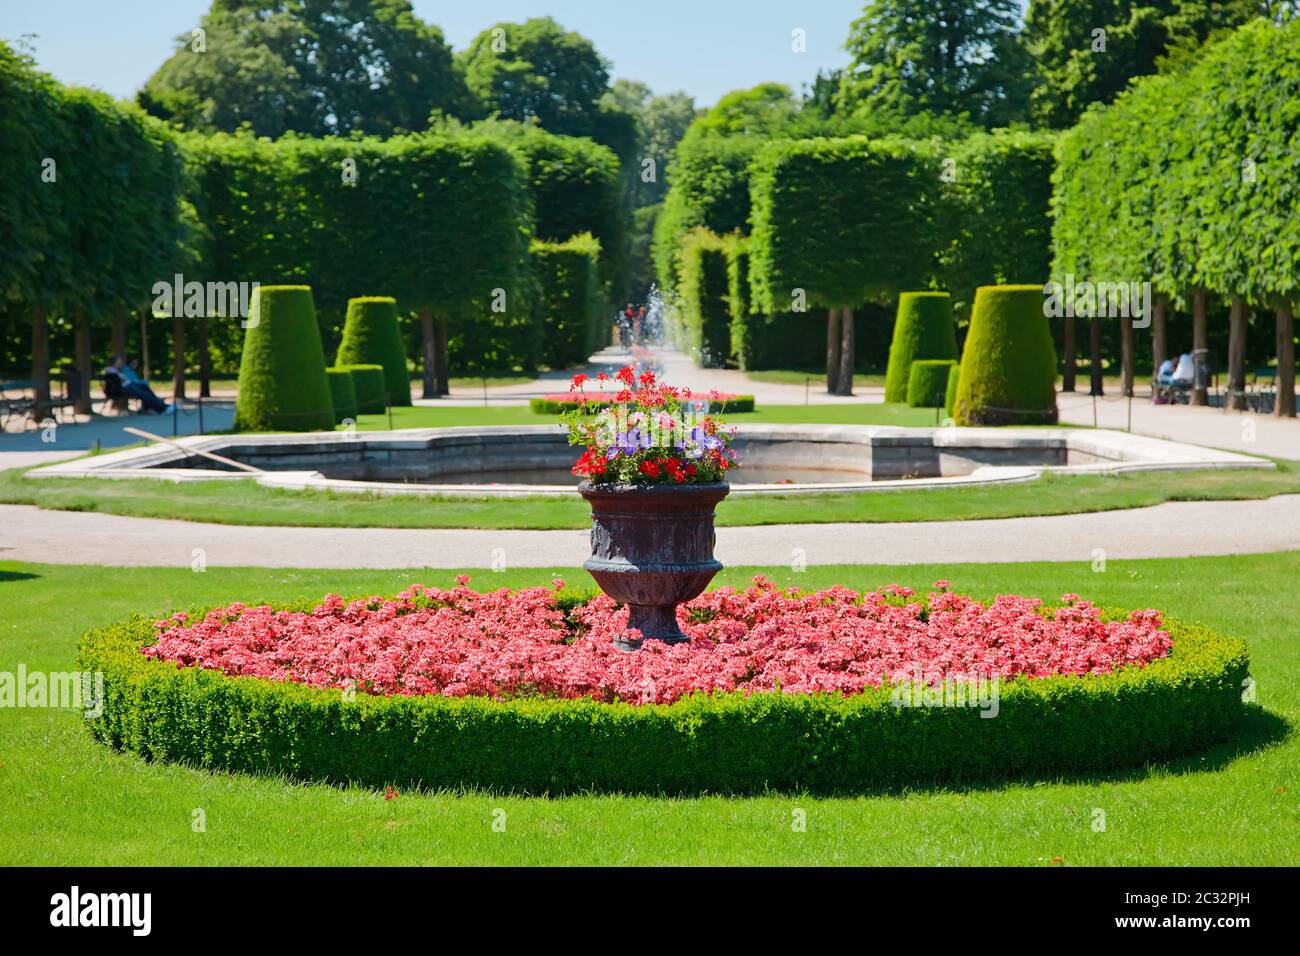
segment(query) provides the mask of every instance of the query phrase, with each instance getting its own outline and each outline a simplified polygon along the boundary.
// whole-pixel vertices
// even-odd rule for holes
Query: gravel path
[[[1038,560],[1092,562],[1102,550],[1107,559],[1221,555],[1300,550],[1300,494],[1255,501],[1179,502],[1138,509],[1077,515],[922,523],[782,525],[718,529],[717,555],[725,564],[768,565],[859,563],[1002,562]],[[55,563],[190,567],[201,557],[207,566],[334,568],[578,567],[589,553],[587,531],[344,529],[235,526],[75,512],[47,511],[28,506],[0,505],[0,559]]]

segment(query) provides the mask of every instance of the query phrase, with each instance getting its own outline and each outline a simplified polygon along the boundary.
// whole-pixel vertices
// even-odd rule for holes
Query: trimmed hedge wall
[[[938,176],[931,148],[925,144],[851,136],[840,139],[816,139],[773,142],[762,150],[753,163],[752,194],[751,280],[753,307],[772,313],[788,310],[794,289],[804,289],[808,304],[835,308],[860,306],[863,302],[888,300],[904,289],[924,288],[932,271],[931,198]]]
[[[731,234],[723,238],[723,250],[726,257],[727,273],[727,310],[729,317],[730,354],[742,370],[754,369],[754,355],[756,332],[754,325],[766,318],[751,311],[749,301],[749,239],[738,234]]]
[[[909,401],[910,367],[915,360],[949,359],[956,361],[959,357],[956,340],[951,297],[947,292],[906,292],[900,296],[889,355],[885,385],[885,401],[891,403]]]
[[[948,389],[951,368],[957,367],[958,363],[950,359],[931,360],[923,359],[912,363],[910,371],[907,395],[908,406],[931,408],[944,406]]]
[[[309,286],[260,286],[251,306],[238,380],[238,393],[233,427],[234,431],[310,431],[331,429],[336,421],[311,290]]]
[[[78,668],[104,674],[104,711],[88,724],[95,739],[151,760],[172,761],[207,769],[371,786],[471,787],[536,794],[599,791],[676,794],[787,791],[858,793],[875,788],[1111,772],[1193,752],[1229,735],[1247,709],[1240,698],[1249,663],[1245,644],[1191,625],[1167,624],[1175,643],[1169,657],[1109,674],[1014,680],[1001,685],[998,716],[990,719],[969,708],[896,707],[888,687],[855,695],[699,694],[668,705],[609,704],[586,700],[451,698],[430,695],[377,697],[262,680],[150,660],[139,653],[155,636],[150,618],[138,618],[87,634],[79,645]]]
[[[390,297],[359,297],[349,300],[342,338],[334,364],[339,367],[376,364],[383,368],[389,404],[395,406],[411,406],[410,377],[404,343],[399,327],[396,300]]]
[[[356,394],[351,371],[346,368],[326,368],[326,375],[330,388],[336,424],[341,424],[346,418],[355,421],[358,412]]]
[[[976,293],[970,328],[965,344],[954,407],[954,417],[958,425],[1055,424],[1058,418],[1055,389],[1056,359],[1051,333],[1043,310],[1044,294],[1042,285],[982,286]]]
[[[342,366],[336,366],[335,370],[347,372],[351,377],[358,414],[383,414],[387,408],[388,394],[388,385],[383,366],[376,364],[353,364]]]
[[[530,251],[534,278],[537,286],[534,296],[534,321],[538,344],[538,361],[553,369],[563,369],[582,363],[603,345],[602,335],[608,337],[608,324],[599,271],[601,244],[589,233],[583,233],[560,243],[533,241]]]
[[[750,214],[750,165],[766,139],[758,136],[726,136],[690,131],[678,145],[667,173],[671,186],[656,221],[652,244],[656,271],[661,288],[672,289],[678,286],[679,251],[682,240],[692,228],[701,227],[720,235],[748,229]]]
[[[682,317],[688,349],[701,367],[723,367],[731,354],[731,336],[732,316],[729,310],[729,267],[726,244],[722,238],[701,227],[696,227],[683,239],[680,250],[680,277],[679,290],[682,302]]]

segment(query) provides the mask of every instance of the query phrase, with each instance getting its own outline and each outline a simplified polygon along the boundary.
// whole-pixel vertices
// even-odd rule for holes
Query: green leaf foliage
[[[355,421],[358,412],[357,401],[352,372],[347,368],[326,368],[326,374],[330,389],[336,424],[341,424],[348,419]]]
[[[943,147],[940,160],[941,200],[935,215],[939,286],[952,293],[954,312],[961,321],[968,319],[975,289],[981,285],[1046,282],[1051,266],[1051,206],[1054,139],[1050,134],[998,131],[977,134]]]
[[[539,361],[556,370],[583,363],[594,352],[608,343],[609,323],[599,272],[601,245],[590,233],[582,233],[562,242],[533,241],[531,248],[533,273],[538,287],[534,296],[535,328],[539,344]]]
[[[679,288],[687,346],[702,367],[722,367],[731,353],[731,331],[733,316],[729,309],[729,261],[724,240],[706,229],[697,227],[687,234],[680,247]]]
[[[987,286],[977,289],[970,327],[964,346],[954,410],[955,421],[960,425],[1054,424],[1057,420],[1055,385],[1056,356],[1044,308],[1044,289],[1038,285]]]
[[[351,377],[358,414],[383,414],[390,399],[389,390],[384,367],[377,364],[363,363],[340,366],[336,368],[347,372]],[[409,384],[407,390],[409,394]]]
[[[955,361],[959,356],[956,340],[951,298],[947,292],[907,292],[900,295],[889,356],[885,386],[885,401],[893,403],[908,401],[911,365],[918,360],[945,359]]]
[[[958,363],[951,359],[933,360],[922,359],[912,362],[910,369],[906,401],[909,406],[931,408],[944,406],[951,371]]]
[[[814,139],[773,143],[763,149],[755,160],[752,180],[753,222],[750,269],[754,306],[765,312],[788,310],[796,289],[804,290],[809,304],[837,308],[890,299],[903,289],[923,287],[933,271],[934,245],[931,234],[932,198],[938,177],[932,151],[921,144],[853,136],[840,139]]]
[[[310,286],[261,286],[251,306],[240,368],[234,426],[235,431],[308,431],[333,429],[335,416]]]
[[[383,367],[389,404],[395,406],[411,405],[410,378],[404,344],[399,328],[396,301],[390,297],[360,297],[349,300],[341,342],[335,360],[336,367],[375,364]]]
[[[1184,305],[1196,286],[1225,299],[1239,297],[1259,306],[1272,305],[1300,291],[1300,219],[1295,213],[1298,202],[1296,144],[1300,139],[1300,71],[1293,53],[1300,41],[1300,20],[1280,25],[1260,18],[1211,45],[1182,73],[1147,77],[1135,83],[1109,107],[1093,109],[1059,139],[1053,198],[1054,275],[1094,281],[1149,281],[1177,305]]]
[[[765,140],[752,136],[722,136],[691,132],[678,144],[674,159],[667,171],[670,188],[656,222],[653,245],[655,263],[660,287],[667,289],[676,287],[678,252],[681,241],[692,228],[701,226],[721,236],[735,231],[748,232],[750,213],[750,164]]]

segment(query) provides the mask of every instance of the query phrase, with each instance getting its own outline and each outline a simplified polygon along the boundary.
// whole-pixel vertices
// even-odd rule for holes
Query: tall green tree
[[[216,0],[196,31],[179,36],[175,52],[146,82],[137,99],[150,113],[199,131],[232,131],[246,123],[258,134],[276,137],[292,130],[314,135],[357,131],[382,135],[425,128],[431,113],[472,116],[475,106],[441,30],[417,18],[409,0]]]
[[[609,66],[589,39],[574,31],[568,31],[549,16],[518,23],[500,22],[480,32],[458,58],[470,90],[488,113],[523,122],[536,122],[552,133],[589,137],[611,148],[625,162],[636,152],[636,119],[624,109],[603,100],[610,87]]]
[[[1019,36],[1021,4],[1016,0],[869,0],[862,16],[853,22],[846,47],[853,60],[841,83],[841,106],[854,110],[965,115],[986,126],[1002,126],[1023,116],[1028,98],[1027,58]]]
[[[1295,15],[1295,3],[1275,0],[1030,0],[1024,32],[1025,42],[1037,67],[1037,81],[1031,99],[1031,114],[1037,122],[1062,129],[1075,124],[1090,103],[1110,103],[1134,77],[1152,74],[1163,68],[1180,69],[1195,62],[1207,41],[1262,15],[1279,22]]]
[[[637,124],[636,162],[626,165],[624,172],[625,203],[631,211],[661,202],[668,188],[666,172],[674,157],[677,145],[698,114],[693,98],[682,91],[654,97],[648,85],[638,81],[618,79],[605,96],[605,103],[634,116]]]

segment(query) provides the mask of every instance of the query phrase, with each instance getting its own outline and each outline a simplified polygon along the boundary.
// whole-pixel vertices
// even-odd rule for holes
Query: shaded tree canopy
[[[458,58],[469,88],[488,113],[523,122],[535,121],[550,132],[591,138],[613,149],[622,160],[632,156],[636,148],[636,121],[627,111],[603,100],[609,88],[609,68],[590,40],[573,31],[567,31],[551,17],[540,17],[520,23],[500,22],[480,32]]]
[[[1024,32],[1026,45],[1038,67],[1030,109],[1035,122],[1062,129],[1076,123],[1090,103],[1111,103],[1134,77],[1184,69],[1199,59],[1202,47],[1210,40],[1261,15],[1278,22],[1296,16],[1295,3],[1272,0],[1030,0]]]
[[[314,135],[360,132],[382,135],[424,129],[432,112],[466,117],[474,113],[473,100],[440,29],[417,18],[409,0],[216,0],[201,22],[201,34],[182,34],[174,54],[148,79],[137,98],[147,111],[187,128],[202,131],[232,131],[245,124],[260,135],[276,137],[291,131]]]
[[[1019,38],[1020,4],[1017,0],[869,0],[862,16],[853,22],[846,46],[853,60],[840,85],[841,106],[856,110],[965,115],[976,122],[989,127],[1005,125],[1023,116],[1028,98],[1027,57]]]

